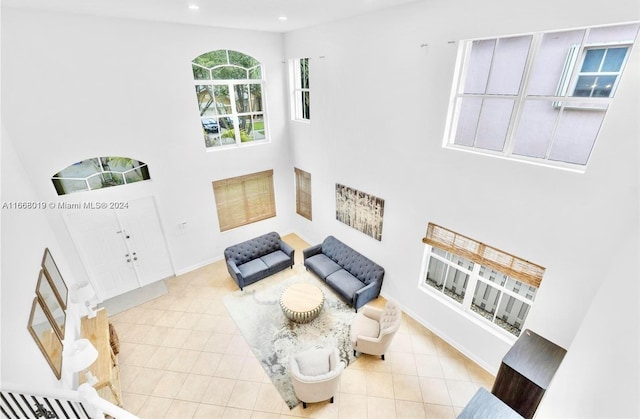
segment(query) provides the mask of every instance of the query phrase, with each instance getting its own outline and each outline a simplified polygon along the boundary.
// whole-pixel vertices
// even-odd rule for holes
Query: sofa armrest
[[[318,244],[303,250],[303,254],[304,258],[303,259],[305,260],[315,255],[322,253],[322,244]]]
[[[282,240],[280,240],[280,250],[284,252],[287,256],[293,260],[295,251],[294,248],[287,243]]]
[[[227,259],[226,262],[228,271],[231,276],[238,285],[242,291],[244,285],[244,278],[233,259]]]
[[[379,296],[382,284],[382,280],[378,280],[376,281],[372,281],[371,283],[356,291],[354,298],[353,305],[356,311],[362,306],[368,302]]]

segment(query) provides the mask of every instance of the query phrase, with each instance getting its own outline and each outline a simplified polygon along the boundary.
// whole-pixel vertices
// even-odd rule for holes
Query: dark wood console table
[[[539,404],[555,373],[566,354],[566,350],[544,338],[527,329],[523,331],[516,342],[504,357],[492,389],[493,394],[525,418],[529,419],[533,417]]]

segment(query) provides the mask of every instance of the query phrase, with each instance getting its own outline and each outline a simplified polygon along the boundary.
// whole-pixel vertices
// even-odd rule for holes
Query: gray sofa
[[[384,269],[339,240],[332,236],[328,236],[322,243],[303,250],[305,267],[323,280],[343,298],[356,310],[379,295],[384,275]]]
[[[292,268],[294,264],[294,249],[282,240],[277,232],[271,232],[266,234],[229,247],[224,250],[224,255],[228,271],[241,290],[246,286],[256,282],[268,276],[285,269],[288,267]]]

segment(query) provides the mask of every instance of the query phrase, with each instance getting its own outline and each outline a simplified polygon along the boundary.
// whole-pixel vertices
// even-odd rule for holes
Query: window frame
[[[138,160],[129,157],[115,156],[108,156],[106,157],[97,157],[86,159],[68,166],[51,177],[56,193],[60,196],[73,193],[97,190],[115,186],[121,186],[129,184],[151,180],[148,164]],[[67,172],[75,172],[74,168],[81,165],[89,166],[93,169],[93,173],[88,173],[83,176],[73,175]],[[130,169],[125,167],[131,165]]]
[[[557,168],[580,173],[584,173],[598,141],[599,132],[603,122],[600,124],[584,164],[551,159],[551,152],[555,139],[555,131],[560,123],[561,114],[556,120],[553,134],[543,157],[516,154],[514,150],[516,143],[519,124],[527,101],[548,101],[562,110],[583,110],[603,113],[602,122],[613,99],[622,75],[637,40],[640,30],[636,30],[634,39],[612,42],[587,42],[590,32],[595,29],[638,25],[638,22],[623,22],[618,24],[566,29],[493,37],[460,40],[456,61],[444,134],[442,144],[443,148],[517,161],[548,167]],[[518,93],[514,95],[496,94],[481,93],[464,93],[465,84],[469,66],[473,41],[495,41],[526,36],[531,36],[532,40],[529,47]],[[509,120],[502,150],[493,150],[479,147],[475,144],[480,119],[475,121],[476,138],[472,146],[455,143],[463,98],[475,98],[513,99],[514,103]],[[547,34],[570,32],[582,29],[584,34],[580,43],[576,49],[574,58],[568,57],[555,94],[541,95],[529,94],[528,90],[531,76],[536,64],[536,60],[543,38]],[[627,47],[626,55],[617,74],[615,85],[609,97],[590,97],[572,96],[585,55],[585,50],[605,48]]]
[[[200,101],[197,97],[202,128],[205,139],[205,147],[207,151],[217,150],[270,142],[267,118],[267,106],[264,71],[263,64],[252,56],[243,52],[227,49],[220,49],[203,53],[191,61],[192,70],[194,74],[193,80],[197,95],[197,86],[204,86],[208,88],[211,99],[217,103],[213,106],[216,111],[215,115],[203,115],[200,106]],[[236,87],[245,85],[249,88],[247,102],[251,103],[251,85],[257,85],[260,89],[260,110],[251,110],[240,112],[238,108],[238,102]],[[227,64],[217,64],[209,68],[195,62],[199,58],[208,54],[213,54],[220,51],[225,51]],[[212,72],[224,67],[235,68],[246,71],[247,77],[242,79],[233,78],[225,79],[215,79]],[[252,126],[250,130],[255,132],[254,117],[262,115],[264,138],[251,138],[240,122],[249,118]],[[208,134],[201,120],[207,117],[218,120],[217,134],[216,138],[222,143],[220,145],[208,145]],[[230,109],[229,113],[220,114],[217,110],[219,103],[215,99],[217,87],[226,87],[229,100],[229,104],[224,106]],[[220,120],[230,120],[233,126],[234,141],[227,144],[222,144],[223,135],[220,131]],[[241,54],[254,60],[257,64],[250,68],[242,67],[231,62],[230,53]],[[200,79],[195,76],[195,68],[211,73],[209,79]],[[260,78],[251,78],[250,75],[255,72],[256,67],[259,71]]]
[[[311,59],[307,57],[303,58],[298,58],[290,60],[291,82],[292,90],[291,97],[292,107],[291,118],[296,121],[303,122],[310,122],[310,65]],[[302,70],[303,68],[303,62],[306,63],[306,88],[303,84]]]
[[[529,300],[526,292],[533,288],[538,291],[545,268],[505,252],[429,222],[427,234],[423,241],[425,246],[418,284],[418,289],[442,302],[473,322],[508,342],[514,342],[518,337],[495,323],[503,299],[505,295],[513,298],[528,306],[527,317],[520,325],[520,331],[524,331],[529,314],[535,303],[535,294]],[[495,312],[491,321],[473,309],[473,303],[478,283],[482,283],[495,289],[500,293],[499,301],[495,304]],[[449,295],[445,291],[450,268],[466,275],[464,287],[464,295],[461,301]],[[430,263],[433,258],[444,265],[447,270],[442,276],[442,289],[437,288],[427,282]],[[492,281],[489,276],[485,277],[479,273],[484,268],[507,277],[503,285]],[[523,288],[529,286],[522,295],[507,288],[508,278],[521,283]],[[473,267],[470,269],[453,261],[448,255],[457,257],[473,263]],[[434,252],[434,248],[446,253],[444,256]],[[509,264],[516,269],[508,269]],[[504,268],[500,267],[504,262]]]
[[[611,88],[611,90],[607,98],[613,98],[617,89],[621,77],[629,57],[629,56],[633,43],[625,42],[627,43],[608,43],[588,44],[583,46],[579,53],[580,59],[578,63],[574,64],[575,75],[573,77],[570,91],[572,92],[571,97],[605,97],[603,96],[576,96],[575,94],[580,76],[593,76],[597,77],[604,76],[615,76],[615,80]],[[583,72],[582,69],[588,52],[595,50],[604,50],[605,52],[600,62],[599,69],[600,71],[609,50],[617,48],[625,48],[626,50],[625,55],[618,71],[609,71]],[[561,92],[565,94],[567,92]]]

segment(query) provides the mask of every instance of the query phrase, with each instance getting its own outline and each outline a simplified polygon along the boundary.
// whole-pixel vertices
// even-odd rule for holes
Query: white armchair
[[[354,356],[359,352],[374,355],[379,355],[384,361],[384,355],[400,326],[402,318],[402,312],[394,302],[387,301],[384,309],[379,309],[365,305],[362,310],[357,313],[352,322],[350,334],[351,340],[354,350]]]
[[[331,404],[338,387],[341,375],[345,367],[345,363],[339,359],[338,348],[323,349],[311,350],[299,353],[291,357],[290,364],[290,375],[295,394],[303,402],[303,408],[306,408],[306,404],[330,399]]]

